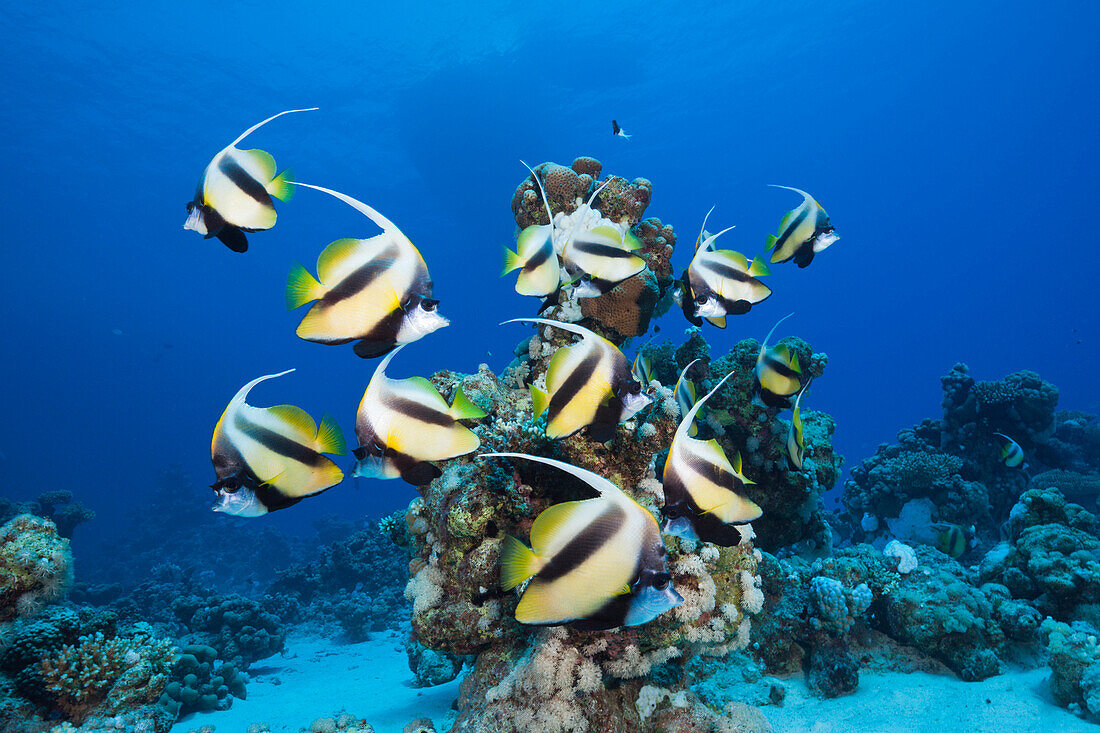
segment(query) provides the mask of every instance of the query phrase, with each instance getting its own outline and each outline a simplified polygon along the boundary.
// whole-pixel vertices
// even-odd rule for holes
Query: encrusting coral
[[[45,604],[61,598],[72,581],[72,558],[68,541],[58,535],[56,527],[50,520],[23,513],[13,518],[0,528],[0,621],[8,621],[18,616],[33,615]]]

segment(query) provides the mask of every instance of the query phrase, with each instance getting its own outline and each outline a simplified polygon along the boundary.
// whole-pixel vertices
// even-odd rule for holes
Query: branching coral
[[[165,687],[169,667],[178,658],[173,642],[155,637],[148,628],[134,628],[126,635],[108,636],[100,632],[79,639],[77,643],[63,646],[40,663],[41,675],[45,691],[52,699],[52,704],[72,722],[80,723],[94,711],[103,714],[113,714],[156,701]]]

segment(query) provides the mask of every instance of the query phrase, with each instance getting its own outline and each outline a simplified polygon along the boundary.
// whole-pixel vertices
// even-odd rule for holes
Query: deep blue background
[[[280,210],[276,229],[251,236],[252,250],[243,257],[181,228],[196,180],[210,157],[251,124],[281,109],[319,105],[322,111],[281,118],[249,139],[305,180],[361,197],[399,224],[424,253],[452,326],[405,350],[391,371],[396,376],[504,365],[523,328],[494,325],[505,318],[532,314],[535,305],[498,277],[501,246],[512,239],[509,197],[525,173],[520,164],[593,155],[612,173],[654,181],[650,214],[672,224],[690,243],[707,208],[718,203],[711,227],[737,225],[724,244],[752,253],[798,197],[764,186],[774,182],[808,189],[825,205],[843,239],[806,270],[776,266],[771,300],[724,331],[706,332],[717,353],[746,336],[760,337],[778,316],[795,310],[780,336],[795,332],[831,357],[809,405],[837,417],[836,444],[852,465],[903,427],[939,412],[939,376],[961,360],[981,379],[1031,367],[1062,388],[1062,406],[1097,409],[1096,236],[1099,5],[1093,2],[1010,3],[746,2],[685,12],[677,3],[611,2],[552,8],[533,3],[455,4],[450,9],[387,3],[280,3],[151,2],[111,8],[87,1],[0,7],[0,147],[4,266],[0,492],[23,499],[47,488],[70,488],[100,513],[77,542],[109,541],[125,508],[138,507],[162,465],[181,463],[201,487],[210,481],[209,438],[220,411],[239,386],[255,376],[297,366],[297,372],[254,391],[256,405],[289,402],[337,416],[351,440],[355,407],[375,363],[295,338],[299,315],[283,308],[284,275],[296,258],[311,267],[323,245],[341,236],[371,236],[373,227],[336,200],[306,190]],[[323,513],[376,516],[406,504],[416,493],[401,481],[349,483],[262,522],[294,529]],[[686,323],[675,311],[661,321],[663,335],[680,338]],[[627,143],[608,132],[613,116],[635,137]],[[210,492],[197,488],[179,501],[210,503]],[[686,265],[690,247],[680,246],[676,266]]]

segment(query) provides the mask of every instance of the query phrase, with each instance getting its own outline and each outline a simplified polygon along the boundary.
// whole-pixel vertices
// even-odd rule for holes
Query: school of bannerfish
[[[203,173],[183,227],[218,239],[236,253],[248,250],[247,233],[272,229],[276,220],[273,198],[288,202],[295,186],[317,190],[345,202],[383,230],[373,237],[338,239],[321,250],[314,277],[299,263],[290,271],[285,291],[288,310],[312,303],[296,331],[301,339],[331,345],[352,343],[360,358],[383,357],[364,391],[356,416],[355,476],[402,479],[420,487],[441,475],[437,463],[477,451],[480,438],[462,422],[487,416],[459,390],[450,404],[425,377],[391,378],[385,372],[404,346],[450,324],[438,311],[426,260],[396,225],[373,208],[341,192],[292,180],[288,169],[277,174],[274,158],[264,150],[236,148],[247,136],[280,116],[312,109],[286,110],[253,126],[213,157]],[[684,602],[671,583],[662,533],[730,547],[740,540],[735,527],[761,517],[761,509],[746,496],[741,456],[727,457],[717,441],[696,439],[699,412],[731,374],[700,399],[691,372],[695,362],[686,366],[674,389],[681,416],[663,470],[664,503],[660,519],[608,480],[583,468],[540,456],[489,452],[480,456],[540,462],[581,479],[597,493],[594,498],[551,505],[535,519],[528,544],[507,535],[501,555],[501,587],[521,593],[515,616],[520,623],[601,629],[641,625]],[[348,453],[342,432],[330,415],[317,424],[303,409],[289,404],[258,408],[244,401],[256,384],[290,372],[257,377],[238,390],[215,425],[211,446],[216,511],[256,518],[338,485],[346,475],[329,456]],[[540,176],[524,162],[541,195],[549,224],[528,226],[517,234],[515,251],[505,248],[504,274],[517,270],[516,292],[545,299],[540,312],[563,296],[596,298],[645,269],[640,240],[624,225],[603,217],[598,200],[606,181],[570,214],[553,212]],[[576,324],[537,318],[504,320],[551,327],[579,336],[579,341],[555,350],[545,372],[545,391],[532,384],[533,423],[545,415],[545,437],[556,441],[584,431],[589,440],[606,443],[620,425],[651,403],[652,366],[640,350],[632,365],[614,343]],[[690,322],[725,327],[727,316],[744,314],[773,293],[759,278],[771,274],[763,259],[717,248],[716,241],[733,226],[711,235],[705,228],[713,207],[704,219],[693,257],[676,287],[675,297]],[[807,386],[796,354],[783,344],[767,347],[775,326],[762,343],[755,367],[756,404],[794,409],[786,447],[791,468],[801,469],[804,447],[799,409]],[[778,185],[802,195],[801,205],[787,213],[766,243],[773,264],[792,260],[803,268],[838,238],[822,206],[805,191]],[[1008,465],[1021,462],[1014,443],[1004,449]]]

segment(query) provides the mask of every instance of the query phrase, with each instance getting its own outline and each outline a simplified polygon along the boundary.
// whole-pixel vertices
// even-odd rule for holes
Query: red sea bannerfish
[[[258,149],[240,150],[235,146],[257,129],[283,115],[297,112],[314,111],[317,107],[281,112],[251,127],[215,156],[207,166],[198,185],[195,197],[187,206],[188,216],[183,228],[198,232],[206,238],[216,237],[234,252],[246,252],[249,244],[244,233],[271,229],[277,220],[272,197],[285,202],[291,198],[293,193],[288,169],[277,175],[274,158],[266,151]]]

